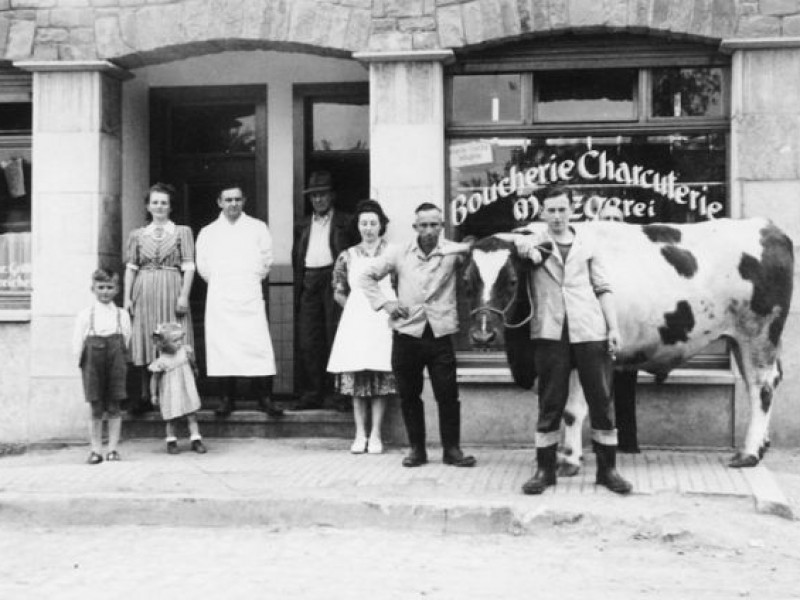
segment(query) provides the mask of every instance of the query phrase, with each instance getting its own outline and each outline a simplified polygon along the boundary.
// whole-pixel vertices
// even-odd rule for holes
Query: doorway
[[[313,212],[309,199],[302,192],[311,173],[315,171],[326,171],[331,172],[335,193],[334,210],[353,213],[359,200],[368,198],[370,193],[369,118],[369,82],[343,82],[332,84],[295,84],[294,89],[293,105],[294,149],[294,219],[297,224]],[[296,323],[294,333],[294,382],[302,381],[305,376],[299,354],[300,348]]]
[[[200,229],[217,218],[220,213],[215,200],[223,186],[240,185],[247,198],[246,213],[265,222],[268,217],[267,186],[267,86],[254,86],[228,86],[153,88],[150,93],[151,129],[151,181],[161,181],[172,184],[177,190],[178,199],[173,207],[172,218],[176,223],[190,226],[196,240]],[[204,320],[206,283],[198,275],[194,281],[190,298],[196,350],[201,376],[197,381],[204,406],[210,397],[219,395],[216,382],[203,376],[205,368]],[[269,299],[266,280],[263,285],[264,299]]]

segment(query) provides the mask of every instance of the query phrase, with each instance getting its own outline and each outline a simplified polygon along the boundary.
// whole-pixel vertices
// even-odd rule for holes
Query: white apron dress
[[[369,263],[376,258],[358,255],[354,248],[349,249],[348,280],[350,292],[341,317],[333,344],[327,370],[332,373],[356,372],[366,370],[391,372],[392,331],[389,325],[389,316],[384,310],[374,311],[358,282],[361,274]],[[391,280],[388,275],[378,283],[388,300],[393,301],[396,297],[391,285]]]
[[[261,284],[272,263],[272,250],[271,237],[264,223],[243,213],[233,225],[223,216],[203,229],[198,236],[196,247],[198,271],[208,283],[205,318],[206,363],[208,376],[241,376],[246,377],[269,376],[276,374],[274,353],[268,326]]]

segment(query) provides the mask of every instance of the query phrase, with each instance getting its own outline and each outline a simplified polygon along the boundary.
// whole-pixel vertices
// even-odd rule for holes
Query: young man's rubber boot
[[[597,465],[596,484],[601,485],[607,488],[612,492],[623,495],[628,494],[632,491],[632,484],[623,478],[616,469],[616,446],[611,446],[593,442],[594,451],[596,455]]]
[[[523,493],[527,495],[535,495],[542,494],[548,486],[555,486],[557,482],[556,468],[557,464],[557,445],[554,445],[536,449],[537,459],[536,470],[532,478],[525,482],[522,487]]]

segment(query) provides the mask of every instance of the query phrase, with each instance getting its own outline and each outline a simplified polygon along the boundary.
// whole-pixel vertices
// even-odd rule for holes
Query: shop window
[[[30,308],[31,279],[31,143],[32,115],[30,97],[30,75],[0,73],[0,310],[19,309],[26,310]]]
[[[700,67],[690,68],[671,68],[652,69],[652,113],[654,117],[724,117],[723,90],[723,70],[719,68]]]
[[[636,93],[638,78],[638,71],[630,69],[610,69],[608,70],[576,70],[543,72],[534,74],[535,106],[535,121],[547,122],[604,121],[631,120],[637,117]]]
[[[454,121],[467,123],[478,122],[521,122],[522,77],[518,74],[495,74],[491,75],[467,75],[454,77],[452,88],[452,112]]]
[[[688,223],[729,216],[727,161],[729,152],[729,58],[702,48],[632,41],[630,51],[615,51],[607,39],[583,47],[572,38],[562,51],[556,46],[491,50],[491,54],[473,55],[450,67],[447,137],[448,190],[446,209],[448,236],[454,239],[508,231],[537,219],[540,208],[536,193],[549,184],[567,184],[575,194],[575,220],[592,219],[604,205],[619,205],[628,223],[643,224],[655,222]],[[469,308],[464,301],[459,308],[463,329],[457,340],[460,364],[504,364],[501,342],[487,348],[475,348],[468,334]],[[516,122],[493,119],[491,108],[500,81],[519,81],[521,118]],[[695,367],[727,367],[729,361],[725,343],[715,343],[689,365]],[[487,82],[486,90],[476,90],[469,83],[475,77]]]

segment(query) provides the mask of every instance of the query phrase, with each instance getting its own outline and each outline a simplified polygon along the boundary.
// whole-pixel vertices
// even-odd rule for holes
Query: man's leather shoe
[[[425,464],[428,462],[427,455],[424,451],[421,451],[416,449],[412,449],[410,453],[403,459],[402,464],[405,467],[417,467]]]
[[[302,396],[294,407],[293,410],[297,411],[314,410],[322,409],[323,407],[322,403],[319,398],[315,395],[310,394]]]
[[[216,409],[215,414],[220,417],[225,417],[229,415],[233,412],[235,403],[232,397],[224,396],[221,401],[219,407]]]
[[[459,467],[472,467],[476,465],[477,461],[473,456],[468,455],[464,455],[460,448],[457,447],[453,448],[445,449],[443,453],[443,464]]]
[[[281,417],[284,415],[284,411],[273,403],[270,398],[259,397],[257,401],[258,407],[260,411],[265,413],[269,416],[275,418]]]

